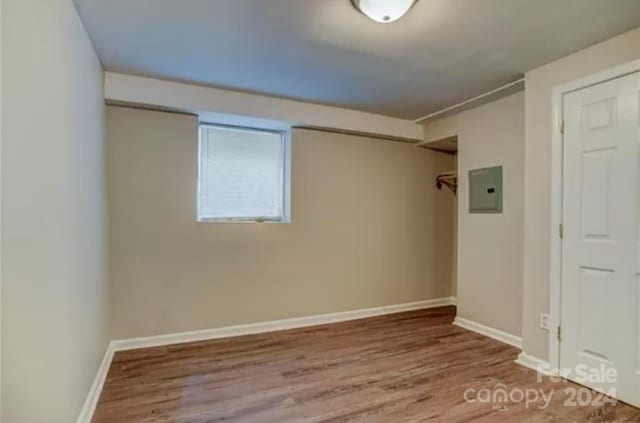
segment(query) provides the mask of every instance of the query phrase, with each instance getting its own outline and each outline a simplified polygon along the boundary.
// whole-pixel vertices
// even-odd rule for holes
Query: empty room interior
[[[302,422],[640,422],[640,0],[0,0],[0,419],[1,423]]]

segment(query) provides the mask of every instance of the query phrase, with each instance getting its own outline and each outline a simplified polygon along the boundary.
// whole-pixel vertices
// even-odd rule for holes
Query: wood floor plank
[[[515,348],[452,325],[455,307],[441,307],[309,328],[178,345],[120,352],[115,355],[92,422],[230,422],[257,423],[314,422],[521,422],[640,422],[640,410],[623,404],[574,407],[564,405],[570,394],[565,390],[580,388],[569,382],[556,383],[547,378],[538,382],[536,372],[514,364],[518,352]],[[542,409],[543,401],[527,406],[524,401],[513,400],[503,403],[465,402],[465,391],[499,388],[503,386],[508,390],[540,390],[547,394],[553,393],[548,407]]]

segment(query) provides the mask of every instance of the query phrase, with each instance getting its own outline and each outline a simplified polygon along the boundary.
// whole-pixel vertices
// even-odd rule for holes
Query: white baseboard
[[[115,351],[119,351],[201,341],[276,331],[314,326],[353,320],[408,311],[452,305],[454,300],[450,297],[387,306],[311,316],[239,325],[195,331],[184,332],[147,337],[118,340],[112,342]]]
[[[115,352],[136,349],[215,339],[307,327],[325,324],[335,323],[408,311],[432,308],[451,305],[455,305],[455,298],[451,297],[386,306],[335,313],[240,325],[203,330],[111,341],[107,349],[80,414],[76,423],[90,423],[96,408],[101,393]]]
[[[535,357],[525,353],[526,352],[521,352],[515,362],[518,364],[548,376],[553,376],[558,373],[552,369],[548,362]]]
[[[456,317],[453,324],[463,328],[483,335],[494,339],[515,347],[521,349],[522,347],[522,338],[500,330],[490,327],[481,324],[461,317]]]
[[[114,352],[111,342],[107,347],[107,349],[104,355],[84,404],[76,423],[90,423],[92,419],[100,396],[113,358]]]

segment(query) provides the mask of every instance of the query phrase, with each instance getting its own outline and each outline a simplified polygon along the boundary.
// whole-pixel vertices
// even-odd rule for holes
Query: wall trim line
[[[522,351],[514,362],[522,366],[533,370],[546,376],[553,376],[558,373],[552,370],[550,364],[546,361],[533,356],[528,354]]]
[[[524,89],[525,77],[521,77],[516,80],[491,90],[453,105],[444,108],[413,120],[413,123],[417,124],[439,116],[449,112],[455,112],[459,109],[461,109],[465,106],[470,105],[486,98],[494,95],[511,88],[514,87],[520,86],[520,91]],[[477,104],[478,106],[482,104]]]
[[[308,316],[279,320],[261,322],[194,331],[183,332],[144,337],[116,340],[110,341],[93,383],[76,423],[90,423],[97,406],[115,352],[202,341],[294,329],[355,320],[410,311],[455,305],[456,297],[444,297],[435,299],[341,312]]]
[[[316,315],[230,326],[216,328],[159,335],[155,336],[116,340],[112,342],[115,351],[119,351],[201,341],[231,337],[292,329],[301,328],[360,319],[408,311],[453,305],[452,297],[441,298],[393,305]]]
[[[499,341],[520,349],[522,349],[522,338],[518,336],[487,326],[474,321],[457,316],[454,321],[453,324],[460,327],[477,333]]]
[[[92,419],[106,380],[107,375],[115,352],[112,345],[112,341],[108,345],[95,377],[77,420],[77,423],[90,423]]]

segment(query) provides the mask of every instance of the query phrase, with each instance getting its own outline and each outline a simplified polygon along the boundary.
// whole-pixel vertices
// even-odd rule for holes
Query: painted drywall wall
[[[416,141],[422,140],[423,132],[422,126],[407,120],[354,110],[268,96],[166,80],[109,72],[105,72],[105,98],[113,102],[138,105],[143,104],[156,108],[180,110],[199,115],[201,120],[227,124],[249,126],[256,125],[253,120],[263,121],[266,125],[275,126],[280,125],[317,128],[331,128],[346,133],[373,134]]]
[[[549,287],[551,220],[550,198],[551,176],[552,100],[552,87],[640,58],[640,28],[638,28],[574,54],[526,73],[525,80],[526,139],[525,144],[525,196],[524,281],[523,324],[523,348],[526,353],[544,360],[548,359],[548,332],[539,328],[539,314],[549,310]]]
[[[107,301],[107,237],[103,133],[104,128],[103,75],[101,66],[71,1],[3,0],[2,7],[2,240],[2,422],[67,423],[76,421],[106,348],[108,338]]]
[[[524,94],[520,92],[470,110],[425,124],[425,140],[432,141],[451,136],[458,135],[458,163],[459,177],[457,259],[458,265],[457,282],[458,316],[519,336],[521,332],[522,298],[523,210]],[[474,169],[503,165],[504,206],[502,214],[469,214],[468,172]]]
[[[453,212],[452,235],[452,244],[451,248],[452,260],[451,280],[452,288],[452,296],[457,298],[458,270],[458,208],[459,210],[457,192],[453,196]],[[453,159],[453,165],[452,170],[458,170],[458,159],[457,155]]]
[[[292,224],[196,223],[197,117],[121,107],[107,107],[108,170],[111,226],[111,305],[114,339],[162,334],[410,302],[450,296],[452,201],[451,194],[434,188],[435,174],[452,167],[451,156],[421,149],[411,144],[297,129],[292,133]]]

